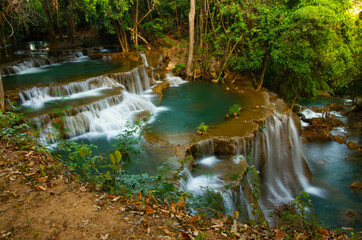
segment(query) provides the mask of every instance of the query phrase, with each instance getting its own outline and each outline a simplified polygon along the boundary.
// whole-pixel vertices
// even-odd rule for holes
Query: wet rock
[[[342,144],[346,143],[346,139],[342,136],[338,135],[334,136],[333,135],[333,140],[337,142]]]
[[[348,148],[352,149],[353,150],[358,150],[359,149],[359,145],[356,143],[352,141],[351,141],[347,143]]]
[[[304,137],[309,140],[328,140],[333,139],[333,135],[330,133],[333,129],[333,128],[344,125],[343,122],[333,117],[327,116],[329,117],[319,118],[314,118],[310,119],[309,123],[308,128],[303,130],[302,133],[303,137]]]
[[[362,182],[358,181],[355,182],[354,182],[350,185],[350,189],[352,189],[354,191],[358,192],[362,192]]]
[[[341,106],[336,104],[332,104],[328,106],[328,109],[331,111],[340,111],[344,108]]]
[[[342,209],[339,214],[340,218],[340,220],[339,218],[341,224],[346,226],[353,225],[355,222],[357,218],[357,216],[356,212],[350,209]]]

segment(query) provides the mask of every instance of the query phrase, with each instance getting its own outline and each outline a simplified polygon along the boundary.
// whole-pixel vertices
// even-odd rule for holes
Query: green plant
[[[130,155],[134,156],[142,152],[144,149],[140,144],[143,134],[150,131],[147,127],[143,129],[142,124],[148,119],[141,121],[136,121],[133,125],[128,121],[126,125],[124,131],[117,135],[117,139],[113,145],[119,151],[122,156],[120,163],[122,169],[125,170],[131,164],[135,163],[138,160],[133,158]]]
[[[198,132],[202,133],[206,133],[208,130],[209,126],[207,125],[203,122],[197,127]]]
[[[242,109],[241,105],[237,104],[233,104],[229,109],[229,115],[232,116],[238,115],[240,114]]]
[[[58,145],[58,151],[55,155],[68,167],[67,169],[76,173],[77,173],[81,180],[93,182],[97,184],[101,175],[99,173],[99,166],[101,166],[101,161],[104,159],[100,156],[92,156],[92,150],[98,147],[91,144],[86,144],[82,142],[80,143],[74,141],[66,140],[62,140]]]
[[[31,134],[31,129],[29,125],[25,123],[21,123],[21,116],[13,112],[8,112],[4,113],[0,112],[0,139],[10,144],[15,144],[19,145],[22,149],[31,148],[35,148],[35,138]]]
[[[172,70],[175,75],[184,75],[185,73],[186,65],[183,63],[179,63],[177,64],[176,64],[174,69]]]
[[[283,221],[283,225],[288,226],[288,228],[294,227],[294,228],[306,231],[310,231],[313,234],[318,234],[316,230],[319,230],[320,228],[316,214],[314,213],[313,206],[308,193],[303,191],[302,190],[290,204],[284,212],[283,212],[281,220]]]

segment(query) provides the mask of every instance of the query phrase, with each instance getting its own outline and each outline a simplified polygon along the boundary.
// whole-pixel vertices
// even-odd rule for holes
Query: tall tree
[[[188,58],[186,68],[186,73],[188,78],[191,78],[192,76],[192,63],[193,59],[194,43],[195,40],[194,33],[195,11],[195,0],[190,0],[190,4],[189,23],[189,43]]]

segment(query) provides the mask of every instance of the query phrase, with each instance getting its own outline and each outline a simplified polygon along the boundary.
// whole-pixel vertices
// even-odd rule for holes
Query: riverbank
[[[232,217],[221,217],[217,219],[206,219],[197,215],[193,216],[186,213],[184,202],[170,203],[147,196],[137,196],[131,197],[115,196],[102,192],[96,191],[94,187],[86,183],[79,182],[74,175],[66,176],[67,169],[48,154],[31,151],[22,151],[16,146],[0,142],[1,157],[0,162],[0,200],[0,239],[271,239],[283,239],[291,236],[297,239],[306,239],[311,237],[311,232],[294,232],[292,235],[285,233],[286,229],[266,229],[262,227],[252,227],[245,223],[237,221]],[[349,239],[347,235],[320,229],[318,235],[326,239]]]

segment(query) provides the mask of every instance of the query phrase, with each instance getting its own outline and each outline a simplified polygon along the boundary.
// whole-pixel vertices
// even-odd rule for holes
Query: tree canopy
[[[219,79],[226,74],[225,70],[249,74],[256,88],[260,88],[264,85],[290,99],[297,94],[315,96],[322,90],[334,94],[354,83],[358,83],[361,75],[361,15],[355,12],[362,7],[357,1],[343,0],[275,0],[271,1],[257,0],[253,1],[241,0],[197,0],[195,4],[195,39],[194,60],[202,62],[202,71],[207,72],[213,56],[224,62],[219,72]],[[27,37],[36,31],[42,33],[54,48],[61,42],[74,43],[77,39],[77,32],[92,29],[96,29],[111,37],[125,52],[139,50],[152,43],[169,37],[188,42],[189,34],[189,22],[190,0],[82,0],[78,1],[70,0],[0,0],[1,45],[6,46],[7,42]]]

